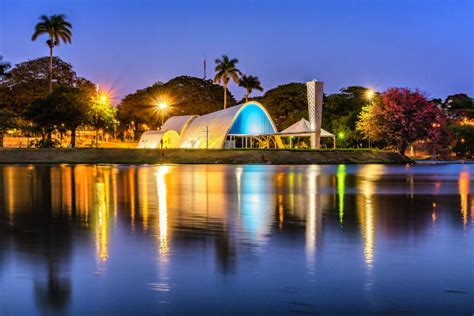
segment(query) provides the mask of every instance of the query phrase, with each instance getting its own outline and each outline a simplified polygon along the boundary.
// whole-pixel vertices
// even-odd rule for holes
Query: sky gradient
[[[65,13],[73,26],[73,44],[57,47],[54,54],[73,64],[77,74],[116,91],[115,102],[123,96],[159,81],[166,81],[179,75],[203,76],[203,59],[208,61],[208,77],[213,76],[214,59],[224,54],[240,59],[238,66],[244,73],[259,76],[265,90],[287,82],[317,79],[325,82],[325,93],[331,93],[349,85],[362,85],[381,90],[395,85],[421,89],[431,97],[445,97],[451,94],[463,92],[474,96],[474,0],[447,1],[443,0],[276,0],[242,1],[178,0],[170,1],[148,0],[0,0],[0,55],[13,64],[49,54],[44,38],[31,42],[31,35],[41,14]],[[234,84],[230,84],[230,89],[239,99],[244,92]]]

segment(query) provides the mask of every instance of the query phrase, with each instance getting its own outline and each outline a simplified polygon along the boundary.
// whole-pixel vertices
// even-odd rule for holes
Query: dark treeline
[[[122,135],[131,129],[136,139],[144,130],[160,128],[162,114],[165,119],[174,115],[201,115],[222,109],[224,102],[227,107],[250,100],[258,101],[267,108],[279,131],[303,118],[307,118],[307,106],[306,87],[304,83],[287,83],[268,90],[262,95],[254,98],[250,95],[253,90],[263,90],[257,77],[244,75],[236,69],[235,60],[224,57],[216,61],[216,76],[213,81],[187,76],[179,76],[164,83],[159,82],[125,96],[116,107],[111,106],[110,99],[105,93],[97,90],[96,85],[87,79],[77,76],[71,65],[57,57],[52,57],[52,71],[54,75],[52,82],[53,93],[49,93],[50,59],[45,57],[20,63],[12,67],[6,62],[0,61],[0,147],[6,132],[14,128],[22,132],[40,135],[42,140],[37,146],[56,146],[52,135],[53,131],[71,134],[71,146],[75,145],[75,131],[79,128],[109,131],[115,135]],[[352,86],[343,88],[337,93],[324,95],[323,128],[337,136],[338,147],[347,148],[369,147],[398,149],[403,152],[409,144],[420,143],[428,146],[430,151],[437,152],[436,148],[452,148],[459,156],[468,158],[472,156],[473,136],[474,100],[469,96],[462,93],[449,96],[445,99],[427,99],[421,92],[398,88],[394,91],[375,92],[366,87]],[[417,110],[420,114],[416,119],[408,118],[410,124],[389,126],[388,120],[382,120],[385,112],[395,116]],[[227,85],[233,81],[245,91],[245,98],[239,101],[227,90]],[[169,105],[164,114],[158,106],[163,101]],[[387,136],[384,132],[389,130],[392,134]],[[233,72],[238,78],[233,80]],[[380,113],[377,117],[370,113]]]

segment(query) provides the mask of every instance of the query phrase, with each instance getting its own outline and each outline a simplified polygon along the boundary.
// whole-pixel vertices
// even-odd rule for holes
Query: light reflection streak
[[[98,259],[103,262],[109,258],[108,249],[108,218],[106,200],[105,185],[102,181],[102,183],[95,183],[96,190],[97,206],[96,212],[97,216],[96,231],[96,250]]]
[[[376,186],[375,182],[379,179],[384,167],[380,165],[368,165],[361,168],[360,173],[362,179],[360,183],[360,187],[364,200],[364,209],[363,216],[361,219],[364,241],[364,256],[366,264],[370,269],[372,267],[374,259],[374,245],[375,223],[374,215],[373,196],[376,192]]]
[[[471,223],[474,224],[474,196],[472,196],[471,199]]]
[[[148,197],[149,193],[148,192],[148,178],[149,170],[147,169],[143,168],[139,169],[139,186],[140,198],[141,214],[142,224],[145,232],[148,228],[148,220],[149,214],[148,205],[149,207]]]
[[[259,246],[265,243],[270,232],[271,226],[271,214],[275,208],[275,197],[272,192],[267,192],[267,178],[261,172],[260,166],[245,166],[242,175],[240,204],[241,212],[241,218],[243,226],[250,239],[251,242]]]
[[[129,181],[128,180],[129,185],[130,203],[131,227],[133,232],[135,225],[135,175],[134,177],[135,169],[131,167],[128,173]]]
[[[235,173],[237,185],[237,197],[238,213],[240,217],[241,211],[241,186],[243,169],[242,167],[238,167],[235,169]],[[207,195],[209,194],[208,190],[207,192],[206,191]]]
[[[14,174],[15,168],[12,166],[7,166],[4,168],[5,172],[6,184],[4,188],[7,192],[6,207],[8,214],[9,221],[9,225],[13,225],[14,216],[15,208],[15,192],[14,187],[15,189],[14,180]]]
[[[162,255],[161,258],[166,259],[166,256],[169,250],[168,229],[168,216],[167,201],[167,197],[166,176],[169,171],[170,166],[160,166],[156,175],[156,181],[158,197],[159,225],[159,253]]]
[[[341,225],[343,224],[344,210],[344,201],[345,187],[346,167],[345,165],[339,165],[337,171],[337,187],[339,203],[339,221]]]
[[[460,198],[461,208],[461,213],[463,220],[463,225],[465,226],[467,225],[468,217],[468,198],[470,191],[470,174],[467,168],[459,174],[459,178],[458,182]]]
[[[319,166],[311,165],[308,172],[307,177],[307,194],[309,198],[308,201],[308,210],[306,218],[306,243],[305,248],[308,267],[309,271],[312,272],[314,266],[316,246],[317,240],[317,228],[319,201],[318,183],[317,185],[319,174]]]
[[[118,173],[117,169],[114,169],[112,173],[112,187],[113,193],[112,191],[113,197],[113,208],[114,224],[118,223],[117,222],[117,216],[118,208],[117,203],[118,205],[117,198],[117,173]]]

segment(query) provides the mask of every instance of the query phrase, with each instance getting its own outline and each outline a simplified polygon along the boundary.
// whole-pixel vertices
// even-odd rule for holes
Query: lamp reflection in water
[[[96,212],[97,219],[96,226],[96,249],[97,257],[101,262],[105,262],[109,258],[108,249],[108,218],[106,200],[105,187],[104,183],[95,183],[96,195],[96,201],[97,205]]]
[[[278,214],[279,228],[281,231],[283,227],[284,217],[283,195],[282,192],[283,187],[284,173],[279,171],[276,175],[276,180],[277,196]]]
[[[8,192],[4,195],[8,197],[5,201],[6,207],[8,213],[9,225],[13,225],[14,218],[14,214],[16,198],[15,193],[14,176],[15,168],[12,166],[6,166],[5,168],[4,166],[5,176],[5,182],[4,189]]]
[[[364,239],[364,256],[366,264],[370,269],[372,267],[374,259],[374,241],[375,225],[373,201],[373,196],[376,192],[376,186],[375,182],[380,178],[380,175],[383,171],[384,167],[380,165],[368,165],[362,167],[359,173],[361,175],[360,188],[364,202],[360,210],[362,214],[360,219],[362,227],[362,231]]]
[[[159,271],[158,278],[158,282],[149,284],[150,288],[155,291],[164,292],[170,291],[168,269],[168,255],[169,249],[168,226],[167,190],[166,176],[169,172],[170,168],[169,166],[159,166],[156,175],[156,185],[158,200],[158,217],[157,228],[158,230],[156,234],[157,238],[158,254],[158,260],[159,264],[158,267]]]
[[[148,227],[149,209],[149,203],[148,198],[149,194],[148,189],[148,178],[149,172],[148,168],[140,168],[138,171],[138,191],[140,195],[139,204],[140,205],[141,219],[144,231],[147,231]]]
[[[374,261],[374,245],[375,223],[373,200],[373,197],[376,192],[376,186],[375,182],[379,179],[384,170],[384,166],[378,165],[368,165],[361,167],[360,172],[359,172],[361,179],[359,183],[359,190],[362,195],[359,199],[363,199],[363,203],[359,203],[359,213],[363,237],[364,237],[364,256],[367,267],[371,268]]]
[[[345,187],[346,167],[345,165],[339,165],[337,171],[337,188],[339,203],[339,221],[341,225],[343,224],[344,210],[344,201]]]
[[[311,165],[307,174],[307,194],[309,198],[308,200],[309,202],[306,218],[306,243],[305,247],[308,269],[310,273],[313,272],[315,260],[315,255],[317,240],[317,235],[321,225],[318,225],[321,219],[319,218],[318,214],[320,207],[320,200],[318,182],[319,181],[320,167],[319,166]]]
[[[461,209],[461,213],[463,221],[463,225],[465,226],[467,225],[468,217],[468,199],[470,191],[470,175],[468,167],[466,166],[464,170],[459,174],[459,178],[458,182],[460,198]]]
[[[166,260],[166,256],[169,250],[168,229],[168,219],[167,198],[166,175],[168,174],[170,166],[160,166],[156,175],[156,181],[158,197],[158,208],[159,214],[158,218],[159,222],[159,226],[158,239],[160,257]]]

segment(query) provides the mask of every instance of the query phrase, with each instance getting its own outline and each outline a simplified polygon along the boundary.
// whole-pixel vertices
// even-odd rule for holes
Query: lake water
[[[235,314],[298,315],[359,313],[472,315],[474,311],[474,165],[446,164],[406,166],[362,165],[295,166],[157,165],[142,166],[78,165],[0,165],[0,315],[63,314],[87,315],[96,314],[203,314],[224,315]]]

